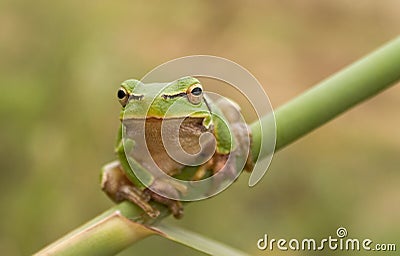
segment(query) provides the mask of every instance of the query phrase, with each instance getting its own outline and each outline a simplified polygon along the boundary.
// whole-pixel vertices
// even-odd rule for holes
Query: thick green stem
[[[374,52],[325,80],[291,101],[278,108],[275,112],[277,138],[275,151],[280,149],[291,143],[359,103],[373,96],[393,84],[400,79],[400,36]],[[254,141],[261,141],[260,122],[256,122],[251,125]],[[266,116],[260,120],[269,126],[270,123],[270,116]],[[252,152],[254,156],[258,156],[259,148],[256,143]],[[264,152],[265,155],[272,152]]]
[[[140,216],[144,213],[139,208],[127,202],[124,202],[110,209],[62,238],[46,247],[35,255],[60,255],[64,256],[71,255],[88,255],[99,256],[114,255],[135,242],[155,233],[154,231],[142,225],[127,219],[126,216]]]
[[[375,95],[382,90],[393,84],[400,79],[400,37],[399,37],[366,57],[333,76],[323,81],[318,85],[281,107],[275,111],[277,135],[277,141],[275,151],[280,149],[332,119],[341,113],[366,99]],[[83,226],[45,248],[37,255],[111,255],[120,251],[139,240],[151,234],[155,234],[154,230],[144,228],[146,224],[150,224],[149,219],[145,218],[142,211],[132,204],[126,202],[117,205]],[[268,137],[268,131],[260,132],[260,122],[270,124],[271,116],[267,116],[252,124],[254,145],[252,151],[254,156],[258,155],[262,136]],[[162,208],[159,220],[168,215],[168,209]],[[269,152],[262,152],[259,158],[265,157]],[[130,224],[130,220],[134,220],[143,224]]]

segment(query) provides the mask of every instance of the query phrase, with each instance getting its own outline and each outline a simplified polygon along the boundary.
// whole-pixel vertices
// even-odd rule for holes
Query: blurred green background
[[[170,59],[192,54],[211,54],[231,59],[250,70],[264,86],[275,108],[294,97],[317,82],[366,54],[398,34],[400,21],[400,2],[396,0],[277,1],[143,1],[11,1],[0,0],[0,112],[1,120],[0,142],[0,203],[1,207],[0,230],[1,255],[26,255],[32,253],[113,205],[99,188],[99,171],[102,165],[114,159],[113,147],[118,125],[119,104],[114,96],[120,82],[129,78],[139,78],[152,68]],[[265,233],[274,238],[320,238],[335,234],[337,228],[344,225],[352,238],[369,238],[376,242],[399,243],[400,233],[400,137],[399,128],[400,87],[396,86],[361,105],[275,155],[268,173],[255,188],[247,187],[248,175],[244,175],[231,188],[214,198],[192,204],[185,209],[185,219],[169,221],[234,246],[253,255],[295,255],[295,252],[259,251],[255,244]],[[121,255],[180,255],[203,255],[155,236],[140,242]],[[318,252],[298,252],[298,255],[317,255]],[[344,253],[327,251],[325,255]]]

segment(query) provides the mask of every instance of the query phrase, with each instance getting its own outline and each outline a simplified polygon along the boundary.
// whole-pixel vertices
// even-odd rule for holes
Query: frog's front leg
[[[101,177],[101,186],[103,190],[112,200],[116,202],[120,202],[126,200],[130,201],[137,205],[152,218],[156,218],[160,212],[154,208],[148,203],[151,198],[151,194],[143,192],[132,184],[125,175],[121,168],[121,165],[117,160],[106,165],[102,168]]]
[[[212,158],[198,168],[196,172],[194,174],[192,178],[193,181],[197,181],[205,178],[207,174],[207,171],[212,171],[212,175],[214,175],[220,171],[221,171],[225,172],[219,176],[223,179],[227,177],[229,178],[236,177],[236,171],[234,163],[235,163],[233,158],[230,162],[228,162],[229,154],[220,154],[216,153]]]

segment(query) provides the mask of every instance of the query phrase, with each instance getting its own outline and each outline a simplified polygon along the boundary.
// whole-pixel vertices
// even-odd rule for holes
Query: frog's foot
[[[156,179],[149,189],[145,189],[144,192],[149,195],[155,201],[162,204],[167,206],[170,210],[174,217],[178,219],[183,217],[183,207],[180,201],[168,198],[162,195],[170,195],[174,198],[179,198],[182,192],[179,187],[174,186],[173,184],[168,182],[161,179]],[[186,192],[186,186],[184,191]]]
[[[228,162],[229,156],[229,154],[215,154],[211,159],[199,167],[194,174],[192,178],[193,181],[197,181],[203,179],[207,175],[207,171],[212,171],[212,175],[214,175],[219,172],[222,171],[221,177],[222,176],[227,177],[236,176],[236,172],[234,168],[234,164]],[[232,159],[231,162],[233,161]]]
[[[160,213],[157,209],[153,208],[144,198],[148,198],[143,196],[146,195],[140,191],[140,194],[136,192],[138,192],[136,188],[132,186],[127,185],[123,186],[122,186],[118,192],[118,197],[119,197],[123,200],[128,200],[132,202],[142,208],[144,212],[152,218],[157,218]]]
[[[198,181],[202,179],[206,176],[207,172],[212,166],[213,165],[210,160],[208,162],[202,165],[197,169],[192,178],[193,181]]]
[[[170,199],[160,195],[155,192],[151,191],[150,189],[146,189],[145,192],[150,195],[150,196],[154,201],[162,204],[167,206],[171,212],[174,217],[178,219],[182,218],[184,212],[183,207],[181,202],[176,200]]]
[[[113,162],[107,165],[102,168],[101,185],[102,189],[114,202],[120,202],[126,200],[130,201],[137,205],[148,215],[153,218],[155,218],[159,215],[159,211],[151,206],[148,202],[151,198],[149,194],[143,192],[132,184],[124,174],[120,166],[119,162]]]
[[[197,181],[201,180],[205,178],[210,174],[209,171],[214,170],[212,173],[214,174],[219,171],[215,169],[217,163],[216,158],[216,153],[213,157],[203,164],[199,166],[195,173],[193,175],[191,179],[193,181]]]

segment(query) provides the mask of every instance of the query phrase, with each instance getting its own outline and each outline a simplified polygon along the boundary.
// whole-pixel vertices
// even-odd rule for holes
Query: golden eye
[[[117,96],[121,105],[122,105],[124,108],[127,103],[129,98],[129,94],[125,88],[123,87],[122,87],[118,90],[117,95]]]
[[[202,100],[203,96],[203,90],[201,85],[199,84],[195,84],[191,86],[190,86],[187,91],[187,96],[189,101],[194,104],[200,104]]]

